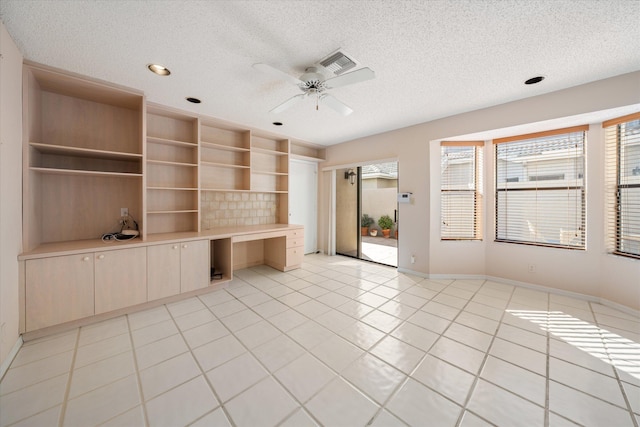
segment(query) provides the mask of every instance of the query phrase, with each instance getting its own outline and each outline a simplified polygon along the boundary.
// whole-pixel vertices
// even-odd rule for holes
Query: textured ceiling
[[[594,1],[539,0],[363,1],[259,1],[170,1],[0,0],[0,16],[26,59],[145,91],[148,100],[320,144],[327,145],[569,87],[640,69],[640,0]],[[317,112],[311,98],[276,116],[268,111],[300,91],[296,87],[255,70],[251,64],[265,62],[297,77],[308,67],[340,47],[360,64],[375,70],[376,79],[329,91],[356,111],[349,116],[342,116],[321,105]],[[160,63],[173,71],[170,77],[155,76],[145,68],[148,63]],[[523,80],[541,74],[547,77],[540,85],[524,86]],[[184,101],[187,96],[202,98],[203,103],[197,106]],[[271,122],[282,121],[284,126],[276,129]]]

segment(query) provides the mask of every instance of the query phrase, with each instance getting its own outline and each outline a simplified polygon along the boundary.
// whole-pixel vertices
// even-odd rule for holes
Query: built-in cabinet
[[[22,293],[24,297],[24,330],[32,331],[194,291],[231,280],[234,266],[234,237],[253,232],[242,226],[222,231],[201,229],[202,200],[260,201],[266,192],[278,208],[272,224],[255,225],[254,230],[277,230],[262,242],[249,245],[261,250],[247,252],[255,262],[264,262],[282,270],[300,267],[302,260],[301,240],[284,236],[290,228],[278,228],[288,223],[289,158],[323,160],[324,152],[319,148],[267,132],[252,130],[207,117],[146,102],[142,92],[90,79],[27,62],[23,75],[23,216]],[[139,228],[140,236],[132,241],[113,244],[102,240],[102,235],[120,231],[121,208],[127,208]],[[245,241],[264,239],[259,232]],[[205,197],[209,192],[224,193]],[[240,244],[238,253],[247,248]]]
[[[148,246],[147,251],[148,280],[147,299],[151,301],[206,287],[210,284],[209,240],[178,242],[169,244]]]
[[[94,315],[94,258],[92,253],[34,259],[26,261],[25,284],[25,305],[26,331],[35,330],[75,320]]]
[[[100,314],[143,303],[147,301],[146,288],[146,248],[133,248],[99,252],[95,253],[95,314]]]

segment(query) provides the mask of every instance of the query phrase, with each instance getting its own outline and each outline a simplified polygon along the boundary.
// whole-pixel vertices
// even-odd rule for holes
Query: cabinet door
[[[26,330],[30,331],[94,315],[94,270],[93,253],[57,257],[27,260],[25,280],[26,286],[25,296],[26,310]]]
[[[181,259],[181,265],[180,269],[181,275],[181,292],[185,292],[206,287],[210,284],[209,240],[185,242],[180,245]]]
[[[147,302],[146,257],[146,247],[101,252],[95,253],[95,307],[96,315],[121,308]]]
[[[147,248],[147,297],[149,301],[180,294],[180,259],[181,245],[177,243],[163,245],[151,246]]]

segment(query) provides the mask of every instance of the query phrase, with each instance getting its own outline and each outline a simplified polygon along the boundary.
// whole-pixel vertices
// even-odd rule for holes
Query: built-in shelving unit
[[[198,179],[199,133],[197,118],[157,106],[149,106],[147,110],[146,164],[146,231],[150,234],[195,231],[199,231],[199,183]]]
[[[142,240],[156,240],[172,233],[200,232],[203,219],[207,226],[246,225],[274,223],[288,224],[289,163],[292,158],[318,162],[324,159],[324,148],[191,113],[145,102],[144,93],[34,64],[25,64],[23,82],[25,127],[23,181],[24,250],[29,252],[44,244],[99,240],[103,234],[119,231],[120,208],[127,208],[139,226]],[[239,220],[255,209],[259,211],[252,221]],[[233,209],[233,216],[221,211]]]
[[[25,123],[25,146],[23,176],[24,249],[29,250],[45,243],[98,239],[104,233],[115,230],[120,207],[127,207],[132,215],[138,218],[142,217],[143,144],[142,140],[144,95],[135,91],[117,88],[97,81],[90,81],[41,66],[27,64],[24,68],[23,82],[24,88],[23,114]]]
[[[251,170],[252,190],[263,192],[270,192],[284,194],[288,193],[289,149],[289,140],[272,138],[266,136],[252,135],[251,142],[251,162],[252,166]]]
[[[202,186],[202,191],[250,191],[250,172],[251,167],[250,146],[250,131],[243,129],[238,129],[213,122],[203,120],[200,127],[201,137],[200,143],[201,151],[200,163]]]
[[[291,141],[290,146],[290,157],[294,159],[318,162],[326,160],[325,153],[325,148],[323,147],[309,144],[298,141]]]

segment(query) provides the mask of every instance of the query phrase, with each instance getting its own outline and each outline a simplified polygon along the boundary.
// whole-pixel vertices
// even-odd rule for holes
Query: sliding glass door
[[[398,173],[397,162],[388,162],[347,169],[337,171],[336,188],[336,253],[392,266],[397,266],[397,246],[399,234],[398,228],[399,222],[397,207],[397,191]]]

